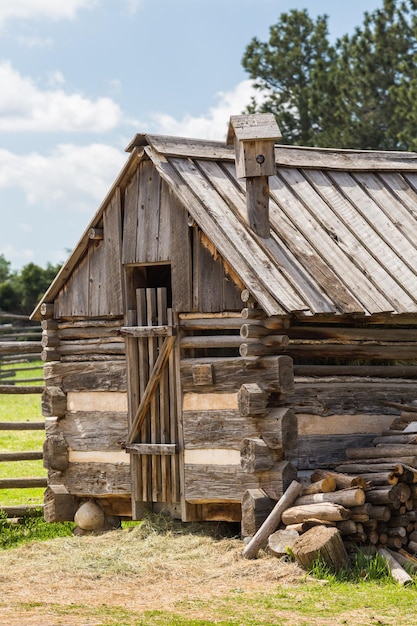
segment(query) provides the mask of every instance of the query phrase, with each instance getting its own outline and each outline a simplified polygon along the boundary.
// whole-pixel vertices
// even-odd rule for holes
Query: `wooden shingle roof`
[[[233,148],[223,143],[138,134],[128,147],[130,158],[102,206],[108,201],[116,187],[145,153],[197,223],[268,315],[294,313],[301,316],[334,315],[417,314],[417,154],[400,152],[353,151],[276,146],[276,175],[269,178],[271,235],[267,238],[258,237],[248,226],[246,219],[245,180],[236,178]],[[71,256],[46,294],[44,301],[50,301],[58,292],[81,255],[89,228],[97,224],[101,216],[102,207],[96,214]]]
[[[242,279],[254,297],[270,315],[282,312],[309,315],[328,313],[370,315],[381,313],[417,313],[417,155],[413,153],[360,151],[342,151],[276,146],[276,175],[270,178],[270,210],[271,236],[265,239],[257,236],[246,225],[245,181],[236,179],[233,150],[217,144],[212,153],[209,144],[148,136],[137,136],[137,143],[147,143],[145,150],[163,177],[176,191],[195,220]]]

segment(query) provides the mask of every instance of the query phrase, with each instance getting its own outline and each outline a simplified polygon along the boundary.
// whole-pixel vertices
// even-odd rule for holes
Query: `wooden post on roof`
[[[246,195],[248,223],[252,230],[261,237],[266,238],[270,236],[269,213],[269,184],[268,177],[276,173],[274,144],[276,140],[281,139],[281,134],[273,114],[256,114],[254,115],[245,115],[231,116],[227,141],[228,145],[234,142],[237,178],[246,178]]]

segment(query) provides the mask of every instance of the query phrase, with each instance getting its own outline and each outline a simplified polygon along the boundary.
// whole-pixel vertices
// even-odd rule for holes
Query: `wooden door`
[[[132,478],[132,515],[134,519],[140,517],[141,511],[145,507],[152,508],[152,503],[175,503],[180,501],[178,441],[175,363],[173,350],[175,339],[172,321],[172,312],[167,305],[167,288],[141,288],[136,290],[136,309],[128,312],[128,327],[124,327],[121,332],[127,336],[127,357],[129,400],[129,429],[126,446],[131,456]]]

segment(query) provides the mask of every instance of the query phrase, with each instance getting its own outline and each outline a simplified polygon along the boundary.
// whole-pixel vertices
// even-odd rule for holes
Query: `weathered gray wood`
[[[391,555],[401,566],[405,567],[406,571],[411,572],[415,574],[417,571],[417,562],[413,559],[412,555],[407,554],[407,552],[403,550],[399,551],[395,551],[388,549],[390,548],[385,548]]]
[[[367,459],[387,457],[396,459],[397,462],[401,462],[402,455],[417,455],[417,445],[410,445],[404,446],[398,445],[386,446],[380,445],[370,448],[348,448],[346,451],[346,457],[349,459]]]
[[[47,486],[47,481],[46,477],[30,477],[26,478],[8,478],[0,479],[0,489],[15,489],[38,488],[43,488]]]
[[[139,182],[137,208],[138,216],[137,228],[129,234],[136,239],[136,247],[135,262],[140,263],[155,263],[159,261],[158,249],[159,227],[160,195],[161,180],[151,161],[145,160],[139,165]]]
[[[348,488],[357,487],[366,488],[367,485],[365,480],[360,476],[346,475],[340,472],[337,472],[325,469],[316,469],[311,476],[311,481],[314,482],[317,480],[330,477],[334,479],[339,490]]]
[[[294,503],[294,506],[299,506],[324,502],[331,502],[342,505],[347,508],[355,507],[361,505],[365,502],[365,492],[360,488],[354,488],[350,489],[343,489],[332,492],[324,493],[319,493],[299,496]]]
[[[193,366],[193,381],[196,386],[202,386],[213,385],[214,383],[213,371],[213,367],[211,363],[205,364],[198,364]]]
[[[209,312],[213,312],[220,311],[222,307],[222,285],[224,274],[222,263],[219,258],[215,259],[216,252],[212,244],[202,231],[195,227],[192,232],[193,240],[193,306],[195,310],[201,310]]]
[[[350,510],[338,504],[329,502],[323,502],[321,503],[316,503],[296,506],[292,506],[283,513],[282,520],[285,525],[307,521],[312,519],[316,519],[332,521],[339,521],[348,519],[350,516]]]
[[[6,431],[8,430],[12,431],[16,430],[23,431],[28,430],[26,431],[33,430],[45,430],[45,422],[0,422],[0,431]]]
[[[54,315],[54,306],[53,302],[47,302],[45,301],[41,303],[40,308],[40,314],[45,318],[52,318]]]
[[[42,339],[41,342],[42,348],[44,348],[48,347],[53,348],[59,346],[60,342],[60,340],[57,334],[56,333],[52,334],[52,332],[47,333],[43,333]]]
[[[301,496],[309,495],[319,493],[328,493],[332,492],[336,490],[336,480],[332,477],[326,477],[310,484],[311,485],[304,486],[302,491]]]
[[[390,463],[354,463],[356,462],[342,464],[337,466],[337,470],[342,473],[353,474],[372,473],[387,472],[391,472],[396,475],[402,475],[404,472],[404,468],[402,464],[396,464],[395,459]]]
[[[286,329],[286,334],[292,339],[319,340],[324,339],[342,343],[360,341],[377,342],[381,345],[387,345],[387,333],[389,333],[389,340],[402,343],[417,341],[417,328],[370,328],[342,326],[333,326],[313,325],[311,324],[303,326],[300,325],[290,326]]]
[[[399,476],[391,471],[386,472],[374,472],[362,473],[361,476],[363,479],[370,483],[371,486],[392,485],[396,485],[399,481]]]
[[[60,471],[65,471],[69,465],[69,451],[67,443],[62,432],[58,427],[49,432],[43,446],[43,464],[45,468]]]
[[[244,494],[242,498],[242,510],[241,531],[242,537],[252,537],[257,531],[263,523],[274,507],[275,501],[268,497],[262,489],[248,489]]]
[[[265,415],[267,412],[267,404],[270,394],[268,393],[256,383],[248,383],[243,385],[242,385],[238,393],[238,399],[239,411],[242,416],[246,416]]]
[[[240,330],[242,323],[239,313],[227,311],[214,314],[205,314],[205,316],[193,314],[180,314],[179,319],[179,326],[185,330],[208,330],[212,331],[221,330]]]
[[[296,418],[290,410],[283,407],[270,410],[269,416],[249,419],[241,416],[238,410],[220,410],[184,411],[182,416],[184,433],[187,449],[212,448],[228,448],[238,450],[242,438],[260,436],[270,448],[289,450],[295,446],[297,433],[296,426]]]
[[[164,456],[174,455],[178,452],[176,444],[160,443],[162,444],[153,443],[149,444],[143,443],[134,443],[126,445],[126,451],[134,454],[143,455],[166,455]]]
[[[211,363],[213,367],[216,384],[216,391],[220,392],[233,391],[238,391],[242,384],[256,382],[269,392],[291,393],[294,388],[292,361],[289,357],[283,355],[272,357],[267,357],[256,360],[237,357],[216,358],[182,359],[180,364],[181,368],[181,380],[184,391],[196,390],[192,374],[192,366],[197,365]],[[205,392],[205,386],[200,386],[197,391]]]
[[[323,560],[333,571],[337,572],[342,569],[349,567],[349,559],[341,537],[340,531],[336,528],[330,528],[323,526],[316,526],[304,534],[295,541],[292,547],[292,551],[298,563],[302,566],[307,569],[319,558]]]
[[[180,340],[180,345],[182,349],[191,349],[216,348],[214,349],[223,348],[238,348],[241,344],[241,339],[239,335],[204,335],[202,336],[183,336]]]
[[[364,376],[384,378],[400,378],[411,379],[417,377],[417,366],[409,365],[389,365],[385,366],[363,365],[318,365],[314,364],[310,365],[299,365],[297,363],[294,367],[294,374],[297,376],[316,376],[320,377],[331,376]]]
[[[0,394],[22,395],[25,394],[39,394],[43,392],[44,388],[43,386],[30,385],[26,386],[14,385],[0,385]]]
[[[240,447],[240,464],[243,471],[247,473],[254,473],[269,470],[275,465],[275,456],[273,452],[262,439],[256,438],[247,438],[242,440]]]
[[[294,466],[289,462],[284,460],[276,463],[271,470],[264,471],[256,474],[250,474],[243,472],[238,476],[242,489],[262,488],[269,497],[275,500],[279,500],[293,480],[297,480],[297,472]]]
[[[252,323],[250,324],[247,323],[240,326],[240,335],[243,340],[255,338],[265,337],[267,335],[271,332],[261,324],[259,320],[255,320],[257,324]]]
[[[283,530],[279,530],[270,535],[268,539],[268,551],[274,556],[281,557],[287,555],[291,551],[295,541],[299,538],[299,533],[295,530],[291,530],[287,528]]]
[[[59,387],[66,393],[70,391],[86,391],[90,390],[103,391],[126,391],[126,367],[125,362],[109,360],[103,363],[98,362],[84,361],[82,363],[68,362],[49,363],[44,366],[44,373],[46,385]]]
[[[43,391],[42,396],[42,414],[46,417],[52,416],[61,417],[65,415],[67,407],[67,397],[60,387],[50,386],[46,386]]]
[[[97,228],[90,228],[88,232],[88,238],[94,240],[102,240],[104,236],[104,230],[103,228],[99,228],[95,227]]]
[[[266,346],[262,343],[248,343],[248,339],[246,341],[240,344],[239,349],[240,356],[244,358],[251,357],[259,357],[271,355],[276,354],[280,351],[277,347]]]
[[[62,473],[61,479],[58,484],[63,484],[71,494],[76,494],[78,498],[97,496],[106,496],[106,497],[123,495],[130,496],[131,492],[131,481],[129,464],[122,464],[100,463],[100,473],[97,473],[97,463],[71,463],[66,471]]]
[[[259,237],[266,238],[270,236],[269,205],[269,191],[268,176],[251,177],[251,176],[246,178],[246,189],[247,215],[249,226]]]
[[[392,553],[383,548],[378,548],[378,554],[386,560],[389,569],[392,576],[399,584],[403,586],[408,585],[413,583],[413,579],[404,569],[400,564],[392,555]]]
[[[171,219],[175,219],[174,213],[172,210],[172,202],[171,193],[169,188],[164,181],[161,180],[161,184],[159,192],[160,201],[159,202],[159,216],[158,235],[157,256],[158,264],[172,260],[171,231]]]
[[[344,358],[353,360],[358,359],[378,359],[382,360],[386,359],[401,360],[414,359],[416,355],[416,348],[414,344],[400,343],[396,343],[380,345],[368,345],[363,343],[351,344],[345,344],[312,342],[308,344],[292,342],[287,346],[285,346],[285,353],[293,357],[297,357],[312,358],[316,357],[325,358]],[[280,352],[279,346],[275,349]]]
[[[162,156],[147,147],[156,166],[165,180],[169,182],[204,231],[212,233],[219,252],[229,259],[231,264],[242,280],[257,296],[260,303],[269,314],[279,314],[284,312],[280,305],[273,299],[268,291],[273,286],[274,280],[278,278],[266,257],[259,260],[262,266],[262,273],[269,286],[265,285],[265,289],[261,288],[259,282],[254,275],[254,258],[252,254],[253,246],[248,239],[243,226],[236,218],[230,225],[227,207],[225,203],[219,203],[219,196],[205,184],[201,185],[201,176],[196,172],[195,167],[176,159],[169,162]],[[242,243],[248,246],[248,252],[251,257],[251,264],[247,263],[241,256],[239,252],[242,247]],[[204,192],[197,202],[192,190],[196,186]],[[216,202],[211,202],[210,196],[214,196]],[[286,288],[282,286],[282,293],[287,293]],[[232,246],[229,238],[232,237]],[[281,277],[278,282],[283,282]]]
[[[294,393],[292,397],[294,412],[307,413],[327,416],[332,414],[367,413],[375,415],[392,414],[394,419],[396,414],[391,406],[385,406],[386,401],[403,398],[409,401],[415,399],[415,382],[411,380],[390,380],[366,379],[333,377],[329,379],[311,378],[296,378],[294,382]]]
[[[350,171],[403,171],[414,171],[416,167],[416,158],[414,153],[401,152],[389,153],[380,151],[340,150],[325,148],[314,148],[279,145],[275,149],[276,164],[286,167],[296,167],[306,169],[318,169]]]
[[[172,190],[169,190],[169,199],[171,215],[171,242],[172,250],[171,254],[172,262],[171,266],[172,276],[172,306],[175,311],[187,312],[193,310],[193,289],[192,266],[192,253],[190,231],[187,221],[188,215],[187,211]]]
[[[367,491],[366,496],[367,501],[374,505],[379,505],[390,504],[397,501],[400,502],[399,493],[397,489],[398,485],[392,485],[384,487],[377,488]]]
[[[20,505],[16,506],[1,506],[0,508],[2,512],[6,514],[7,518],[22,518],[35,512],[43,509],[43,505]]]
[[[146,415],[146,413],[152,400],[152,397],[158,384],[167,361],[175,339],[175,337],[167,337],[160,351],[153,370],[150,376],[149,381],[133,421],[128,434],[127,443],[133,443],[139,432]]]
[[[271,408],[263,421],[259,421],[261,434],[263,439],[267,444],[269,448],[276,450],[281,449],[287,454],[296,447],[298,434],[297,429],[297,418],[291,409],[284,407]]]
[[[91,340],[76,340],[65,343],[61,342],[60,346],[56,350],[59,355],[76,355],[96,353],[99,354],[124,354],[125,348],[123,340],[116,338],[110,341],[106,338],[101,339]]]
[[[131,180],[126,186],[124,194],[124,214],[123,237],[123,243],[122,260],[123,264],[134,263],[136,260],[136,234],[138,219],[138,200],[139,178],[139,167],[134,173]]]
[[[298,436],[298,442],[296,448],[288,450],[287,458],[297,465],[299,470],[304,469],[313,470],[320,466],[326,467],[344,462],[346,458],[345,452],[346,448],[355,445],[361,445],[368,446],[372,442],[373,434],[358,435],[360,434],[353,434],[351,435],[320,435]]]
[[[0,462],[22,461],[37,460],[42,460],[43,456],[43,451],[23,451],[21,452],[0,452]]]
[[[281,520],[283,512],[292,504],[302,490],[302,485],[294,480],[286,490],[264,522],[243,550],[243,557],[249,559],[254,558],[257,556],[259,549],[265,546],[268,538],[277,527]]]
[[[120,336],[130,336],[139,338],[142,337],[157,337],[172,336],[174,333],[172,327],[166,325],[158,326],[153,326],[120,327]]]
[[[73,413],[67,413],[66,418],[59,421],[59,427],[68,445],[72,450],[83,451],[91,451],[104,450],[102,451],[120,450],[120,442],[126,439],[128,424],[127,414],[123,412],[116,412],[96,411],[82,412],[78,411]]]

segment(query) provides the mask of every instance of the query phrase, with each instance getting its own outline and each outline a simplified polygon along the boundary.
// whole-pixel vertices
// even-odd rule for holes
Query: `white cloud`
[[[34,253],[32,249],[28,248],[17,249],[14,245],[9,244],[0,248],[0,254],[4,255],[5,258],[12,263],[12,268],[16,262],[17,262],[23,265],[32,261],[34,257]]]
[[[112,130],[120,123],[122,115],[119,106],[110,98],[102,97],[93,101],[78,93],[67,93],[61,89],[51,89],[42,91],[30,78],[21,75],[7,61],[0,64],[0,131],[8,132],[13,131],[34,131],[49,132],[53,131],[70,132],[104,132]],[[60,78],[55,82],[64,83],[64,77],[57,72],[55,79]]]
[[[131,15],[135,15],[141,7],[144,1],[140,0],[125,0],[128,14]]]
[[[34,19],[43,18],[55,20],[68,19],[73,19],[79,10],[92,7],[97,3],[97,0],[0,0],[0,26],[10,19]]]
[[[22,46],[29,48],[43,48],[53,45],[53,39],[49,38],[43,39],[35,36],[31,36],[19,35],[17,38],[17,42]]]
[[[208,110],[207,114],[195,117],[186,114],[182,119],[178,120],[170,115],[162,113],[153,114],[152,117],[157,132],[162,134],[187,137],[224,141],[227,134],[229,119],[231,115],[238,115],[242,113],[245,108],[254,96],[258,101],[263,97],[253,86],[252,80],[245,80],[240,83],[231,91],[217,93],[218,104]]]
[[[7,150],[0,150],[0,189],[14,188],[22,190],[29,204],[50,210],[62,211],[63,215],[67,215],[72,211],[85,211],[90,214],[102,201],[126,159],[126,155],[121,151],[105,144],[93,144],[85,146],[78,146],[71,144],[63,144],[57,146],[49,156],[43,156],[37,153],[18,155]]]

